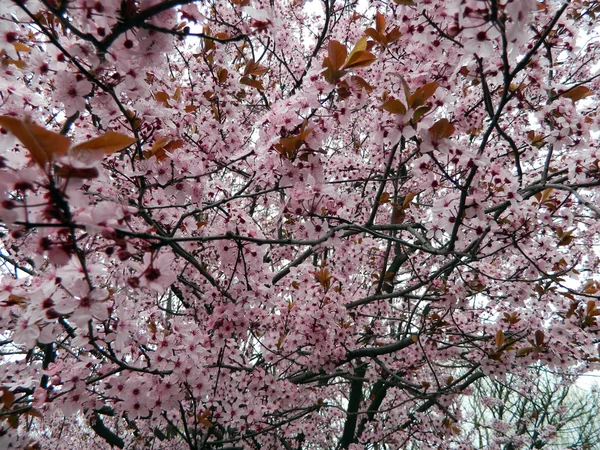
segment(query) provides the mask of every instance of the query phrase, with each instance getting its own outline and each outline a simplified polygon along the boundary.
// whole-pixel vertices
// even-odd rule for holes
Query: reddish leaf
[[[261,81],[249,78],[245,76],[240,79],[240,83],[253,87],[261,91],[265,90],[262,84]]]
[[[386,41],[385,36],[376,30],[372,28],[369,28],[365,30],[365,35],[366,35],[376,41],[380,44],[382,45],[386,45]]]
[[[516,353],[516,355],[521,357],[526,356],[531,353],[535,349],[532,347],[527,347],[519,349]]]
[[[253,60],[249,60],[246,65],[244,72],[244,76],[248,76],[252,75],[255,76],[259,76],[263,75],[268,72],[268,68],[260,65]]]
[[[455,132],[455,128],[447,119],[443,118],[438,121],[431,127],[429,129],[430,134],[433,140],[438,141],[443,139],[448,138]]]
[[[404,104],[398,100],[391,98],[385,101],[381,106],[381,108],[393,114],[406,114],[407,110]]]
[[[368,82],[361,77],[359,76],[354,75],[350,77],[351,81],[358,85],[363,89],[369,93],[370,93],[375,89]]]
[[[55,172],[57,176],[59,176],[65,179],[75,178],[82,179],[96,179],[99,175],[99,170],[95,167],[82,168],[69,165],[64,165],[58,168],[57,168]]]
[[[88,151],[97,152],[102,152],[107,155],[120,151],[137,142],[137,138],[130,137],[120,133],[109,131],[104,135],[90,140],[81,144],[79,144],[72,148],[72,152]]]
[[[414,114],[412,120],[414,123],[418,122],[421,118],[423,116],[428,112],[431,110],[431,106],[427,105],[428,106],[423,106],[416,109]]]
[[[374,55],[367,50],[367,39],[363,36],[356,44],[343,65],[344,69],[352,68],[365,67],[371,64],[376,59],[375,55]]]
[[[17,42],[15,43],[13,43],[13,45],[14,49],[18,52],[22,52],[29,53],[31,50],[31,48],[24,44]]]
[[[168,101],[170,98],[169,94],[166,93],[166,92],[160,91],[154,94],[155,99],[164,106],[166,107],[170,107]]]
[[[0,401],[2,401],[5,410],[9,409],[13,404],[15,399],[15,397],[14,393],[10,391],[6,388],[2,388],[2,394],[0,398]]]
[[[28,120],[21,120],[8,116],[0,116],[0,125],[18,138],[19,140],[29,152],[33,160],[42,167],[47,163],[54,160],[58,156],[62,156],[66,155],[71,145],[70,139],[58,133],[48,130],[33,123]]]
[[[376,59],[376,56],[370,52],[365,50],[366,51],[362,51],[354,53],[347,59],[343,67],[345,69],[366,67],[373,63]]]
[[[227,69],[221,67],[217,69],[217,80],[219,84],[222,84],[226,82],[229,72],[228,73]]]
[[[495,335],[495,343],[497,347],[497,348],[501,348],[504,344],[505,342],[505,338],[504,334],[502,330],[498,330]]]
[[[412,201],[417,194],[416,192],[411,192],[407,194],[406,195],[403,201],[402,208],[405,209],[409,206]]]
[[[409,104],[413,109],[424,104],[432,96],[433,96],[439,85],[440,84],[436,82],[426,84],[421,87],[414,93],[410,97]]]
[[[385,32],[386,25],[386,21],[384,16],[378,11],[376,13],[376,30],[381,33]]]
[[[335,71],[339,70],[344,64],[347,54],[347,50],[345,46],[336,40],[330,40],[328,47],[328,57],[331,64],[332,69]]]
[[[398,27],[394,27],[386,36],[387,45],[388,44],[390,44],[398,40],[402,35]]]
[[[541,347],[544,345],[544,341],[545,337],[544,332],[540,330],[537,330],[535,333],[535,344],[537,347]]]
[[[588,87],[581,85],[583,86],[578,86],[567,91],[560,95],[562,97],[568,98],[575,102],[582,99],[587,97],[593,95],[593,93]]]

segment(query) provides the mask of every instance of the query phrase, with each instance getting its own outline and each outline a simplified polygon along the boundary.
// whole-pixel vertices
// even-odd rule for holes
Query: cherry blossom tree
[[[473,393],[465,397],[465,417],[472,436],[474,447],[480,449],[503,448],[507,450],[517,448],[540,449],[596,449],[600,443],[600,424],[598,409],[600,393],[596,384],[584,389],[572,384],[573,380],[560,374],[554,374],[541,367],[533,368],[532,379],[522,384],[522,377],[507,375],[505,380],[482,378],[475,383]]]
[[[481,378],[531,380],[533,366],[571,375],[598,368],[600,166],[598,92],[600,53],[595,18],[600,2],[584,0],[394,0],[377,2],[277,0],[0,0],[0,205],[2,277],[0,281],[0,448],[328,449],[471,448],[461,401]]]

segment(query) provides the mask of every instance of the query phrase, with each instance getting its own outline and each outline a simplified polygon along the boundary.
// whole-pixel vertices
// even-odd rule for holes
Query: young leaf
[[[416,192],[409,192],[404,198],[402,205],[403,210],[404,209],[408,207],[417,194]]]
[[[385,31],[386,25],[386,21],[384,16],[378,11],[376,13],[376,30],[380,33],[384,33]]]
[[[15,42],[14,44],[13,42],[13,46],[17,52],[24,52],[28,53],[31,52],[31,48],[24,44],[18,42]]]
[[[101,136],[75,146],[71,150],[72,152],[89,151],[97,151],[102,152],[107,155],[120,151],[135,143],[138,140],[120,133],[110,131]]]
[[[220,85],[222,85],[227,79],[229,73],[226,68],[219,67],[217,70],[217,80]]]
[[[337,40],[330,40],[328,47],[328,57],[331,64],[332,69],[335,71],[339,70],[344,64],[347,54],[347,48]]]
[[[398,40],[402,35],[398,27],[394,27],[388,34],[387,32],[386,38],[387,44],[390,44]]]
[[[495,343],[497,347],[497,348],[501,348],[504,344],[505,340],[505,338],[504,334],[502,330],[498,330],[496,333],[495,338]]]
[[[268,72],[268,68],[260,65],[253,60],[252,59],[247,62],[244,72],[244,76],[251,76],[249,75],[259,76],[263,75]]]
[[[434,141],[438,141],[443,139],[448,138],[454,133],[455,129],[454,125],[451,124],[447,119],[443,118],[436,122],[435,122],[433,126],[429,128],[429,130],[431,137]]]
[[[592,95],[594,93],[590,89],[585,86],[581,85],[571,89],[567,91],[560,95],[560,97],[570,98],[573,102],[577,102],[577,101]]]
[[[343,69],[365,67],[371,64],[376,60],[376,56],[367,50],[367,39],[363,36],[357,43],[349,55],[342,67]]]
[[[414,93],[410,96],[409,105],[414,109],[422,105],[432,96],[433,96],[439,85],[439,83],[435,82],[431,82],[421,87]]]
[[[24,146],[29,152],[33,160],[42,167],[47,163],[55,159],[56,156],[62,156],[66,155],[71,145],[71,140],[65,136],[49,130],[35,124],[28,120],[21,120],[8,116],[0,116],[0,125],[14,135]]]
[[[350,77],[351,81],[369,93],[371,93],[374,89],[374,87],[372,86],[363,78],[359,76],[354,75]]]
[[[240,79],[240,83],[253,87],[261,91],[265,90],[260,80],[256,80],[246,76],[244,76]]]
[[[381,106],[381,108],[393,114],[406,114],[407,110],[404,104],[398,100],[392,98],[388,98]]]
[[[375,55],[368,51],[364,51],[354,55],[353,57],[348,59],[348,60],[344,66],[345,69],[354,68],[366,67],[372,64],[376,59]]]
[[[163,91],[159,91],[154,94],[156,101],[160,103],[164,106],[168,108],[170,107],[168,101],[170,98],[169,94]]]
[[[544,344],[545,336],[543,331],[539,330],[538,329],[535,333],[535,345],[538,347],[542,347]]]

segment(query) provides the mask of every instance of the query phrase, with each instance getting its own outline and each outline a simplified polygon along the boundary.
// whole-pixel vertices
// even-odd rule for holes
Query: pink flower
[[[18,322],[17,328],[14,332],[13,337],[13,341],[17,344],[25,345],[28,348],[32,348],[36,345],[37,339],[40,334],[40,330],[38,326],[30,317],[24,316]]]
[[[56,77],[56,98],[64,104],[66,116],[71,116],[75,113],[85,110],[86,101],[85,96],[89,94],[93,87],[91,83],[85,79],[78,80],[76,76],[70,73],[66,73]]]
[[[17,59],[17,53],[13,44],[19,42],[19,35],[12,22],[7,20],[0,20],[0,51],[4,51],[7,56],[12,59]]]
[[[87,326],[87,322],[94,318],[100,321],[104,321],[108,319],[108,310],[105,301],[108,297],[108,290],[104,288],[96,288],[90,291],[86,280],[77,280],[70,288],[67,293],[63,292],[57,300],[54,309],[61,314],[67,314],[72,313],[71,318],[77,326],[82,327]]]

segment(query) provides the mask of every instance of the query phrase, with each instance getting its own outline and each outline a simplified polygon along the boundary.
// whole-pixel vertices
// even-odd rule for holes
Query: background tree
[[[534,370],[535,376],[525,385],[519,377],[507,375],[505,380],[480,379],[474,384],[472,394],[465,397],[465,423],[463,431],[470,434],[475,448],[530,449],[552,448],[561,449],[594,449],[600,445],[599,439],[600,423],[598,416],[599,394],[597,385],[584,388],[572,384],[573,380],[555,373],[551,373],[540,367]]]
[[[0,0],[0,152],[0,175],[3,275],[0,285],[2,445],[97,448],[282,449],[469,448],[460,398],[480,378],[512,375],[527,385],[533,365],[574,374],[597,367],[599,166],[597,90],[598,84],[597,1],[399,0],[364,5],[349,1],[156,0]]]

